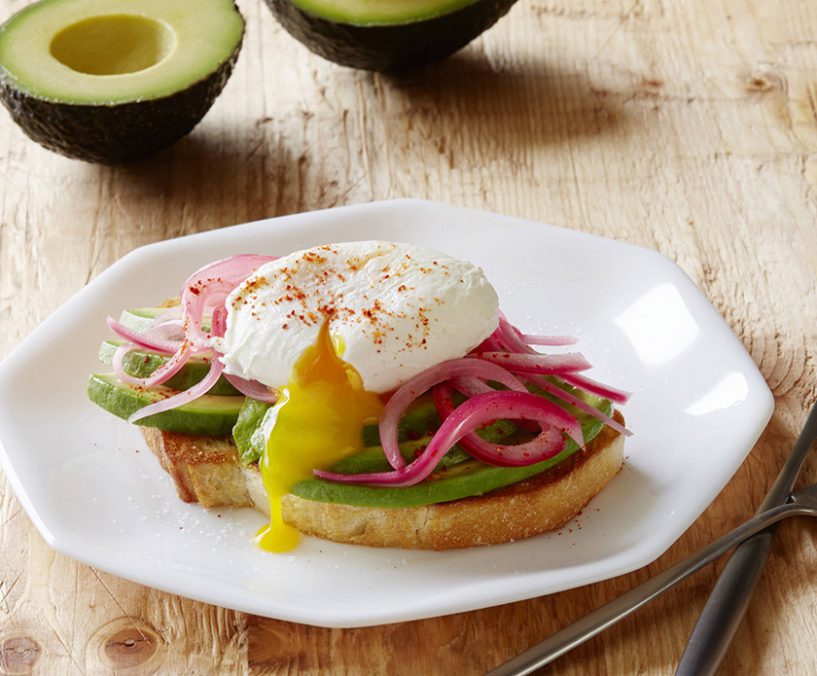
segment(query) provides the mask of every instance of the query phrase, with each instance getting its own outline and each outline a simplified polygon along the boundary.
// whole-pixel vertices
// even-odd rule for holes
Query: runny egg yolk
[[[289,551],[297,545],[299,537],[298,530],[282,521],[282,498],[299,480],[311,478],[313,469],[329,467],[341,459],[362,449],[362,429],[365,424],[377,420],[384,407],[378,395],[364,391],[362,380],[356,371],[337,355],[343,352],[343,346],[334,344],[325,323],[315,343],[305,350],[293,367],[289,383],[279,391],[279,399],[269,414],[274,417],[260,464],[262,479],[270,501],[270,524],[259,531],[255,540],[262,549],[275,552]]]

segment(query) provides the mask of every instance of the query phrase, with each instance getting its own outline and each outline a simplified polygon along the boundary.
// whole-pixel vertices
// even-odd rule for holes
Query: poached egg
[[[481,269],[468,262],[403,243],[365,241],[325,245],[295,252],[262,266],[230,294],[226,301],[227,326],[222,345],[225,372],[260,382],[279,393],[277,403],[268,411],[263,427],[267,445],[259,466],[270,501],[271,521],[258,535],[259,546],[272,551],[287,551],[297,545],[298,533],[281,517],[281,499],[297,481],[311,477],[312,469],[324,468],[362,449],[361,430],[366,423],[376,423],[383,408],[383,397],[415,375],[443,361],[464,356],[497,329],[499,298]]]

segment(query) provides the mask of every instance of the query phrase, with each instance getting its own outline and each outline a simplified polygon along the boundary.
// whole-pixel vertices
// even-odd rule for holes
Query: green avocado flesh
[[[261,459],[265,443],[262,430],[262,424],[267,411],[271,408],[270,404],[252,399],[247,397],[240,411],[235,425],[232,430],[233,439],[236,445],[241,462],[247,466],[256,463]]]
[[[416,67],[441,59],[460,49],[490,27],[509,10],[516,0],[265,0],[281,26],[316,54],[342,65],[376,71],[393,71]]]
[[[395,24],[403,24],[443,15],[460,9],[478,0],[291,0],[292,4],[301,9],[328,20],[354,25]]]
[[[245,397],[233,396],[220,396],[208,394],[180,407],[159,413],[140,420],[136,424],[155,427],[165,431],[204,436],[219,436],[229,434],[237,420]],[[164,387],[153,388],[149,390],[132,387],[119,381],[114,374],[93,374],[88,381],[87,393],[90,400],[111,413],[125,419],[143,407],[175,394],[174,390]]]
[[[190,131],[205,114],[228,80],[243,40],[244,22],[232,0],[41,0],[19,11],[0,27],[0,97],[14,119],[30,137],[50,149],[80,159],[110,163],[130,159],[162,148]]]
[[[123,367],[126,373],[135,377],[144,378],[149,376],[169,360],[167,356],[147,350],[136,349],[127,353],[123,360]],[[181,370],[164,383],[168,387],[175,390],[186,390],[200,382],[206,376],[210,369],[210,362],[200,358],[193,358],[183,366]],[[123,341],[109,340],[101,344],[98,357],[103,364],[111,365],[116,351]],[[241,396],[240,392],[227,381],[224,377],[220,377],[207,394]]]

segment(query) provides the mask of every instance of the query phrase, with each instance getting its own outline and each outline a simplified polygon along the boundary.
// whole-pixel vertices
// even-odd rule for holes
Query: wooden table
[[[9,673],[178,673],[480,673],[692,552],[751,515],[777,473],[817,392],[817,329],[817,5],[811,0],[689,0],[522,0],[499,25],[454,57],[426,70],[389,77],[337,67],[312,55],[280,29],[260,1],[239,0],[249,27],[238,66],[224,94],[193,134],[153,158],[112,169],[64,159],[28,141],[3,112],[0,123],[0,357],[5,355],[54,309],[112,262],[140,244],[270,216],[379,199],[412,196],[504,212],[653,247],[674,259],[695,281],[744,343],[774,392],[776,407],[769,427],[731,482],[698,521],[658,561],[630,575],[547,597],[459,615],[389,626],[348,630],[312,628],[228,611],[139,586],[57,555],[46,546],[2,478],[0,484],[0,672]],[[783,525],[750,609],[724,664],[724,674],[814,673],[817,669],[817,558],[813,524],[800,520]],[[560,661],[553,671],[566,674],[671,674],[722,561]],[[817,458],[804,469],[802,481],[817,481]],[[27,3],[0,2],[3,18]]]

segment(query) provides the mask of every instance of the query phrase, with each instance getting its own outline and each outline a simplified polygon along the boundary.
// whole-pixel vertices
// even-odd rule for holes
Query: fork
[[[789,495],[786,503],[762,512],[734,529],[703,549],[613,600],[489,672],[487,676],[523,676],[549,663],[618,622],[742,542],[783,519],[793,516],[817,516],[817,484],[812,484]]]

